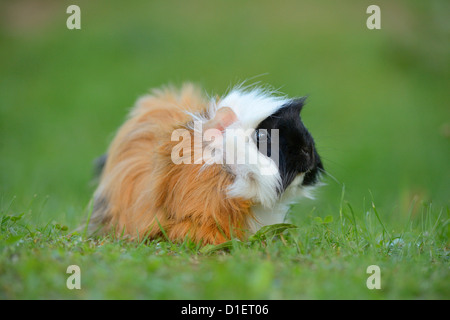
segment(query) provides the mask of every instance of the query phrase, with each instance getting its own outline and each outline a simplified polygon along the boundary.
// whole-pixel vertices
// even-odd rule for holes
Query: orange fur
[[[170,141],[173,130],[181,127],[192,119],[186,112],[206,112],[208,102],[193,85],[185,85],[178,91],[171,88],[154,91],[153,94],[140,99],[127,120],[118,131],[108,150],[108,157],[94,199],[93,213],[89,223],[91,233],[96,230],[105,233],[114,230],[115,234],[128,236],[133,239],[146,236],[151,238],[161,236],[163,230],[170,240],[177,241],[188,238],[195,242],[216,244],[226,241],[232,237],[243,238],[246,227],[245,222],[250,213],[251,201],[226,197],[227,187],[232,183],[233,177],[223,169],[221,165],[215,164],[202,168],[202,164],[174,164],[171,159],[172,148],[180,142]],[[192,138],[190,143],[193,143],[193,132],[189,131]]]

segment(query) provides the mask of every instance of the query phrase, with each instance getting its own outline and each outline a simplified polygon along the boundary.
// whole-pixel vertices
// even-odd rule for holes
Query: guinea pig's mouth
[[[303,179],[301,183],[301,186],[310,186],[315,184],[319,182],[320,171],[323,169],[318,166],[319,165],[314,165],[304,173]]]

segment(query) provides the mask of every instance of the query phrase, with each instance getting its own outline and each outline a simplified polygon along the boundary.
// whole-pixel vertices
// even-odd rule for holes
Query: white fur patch
[[[277,191],[281,185],[281,178],[276,164],[273,160],[259,152],[255,142],[251,139],[251,135],[261,121],[273,114],[290,100],[281,96],[274,91],[257,87],[247,90],[237,86],[222,98],[218,100],[212,99],[207,114],[190,114],[195,122],[188,124],[197,134],[199,129],[193,124],[197,121],[204,124],[215,117],[217,110],[224,107],[229,107],[236,115],[237,121],[227,127],[223,135],[223,148],[219,147],[217,142],[209,146],[215,149],[215,155],[206,159],[205,166],[215,163],[223,163],[235,177],[234,182],[227,191],[229,197],[242,197],[246,199],[250,199],[264,207],[272,207],[278,199]],[[238,141],[244,145],[239,145]]]
[[[250,128],[255,129],[259,123],[269,116],[273,114],[290,101],[285,97],[275,95],[274,91],[267,90],[260,88],[255,88],[246,91],[237,87],[229,92],[224,98],[220,99],[216,104],[215,100],[212,105],[212,109],[216,110],[222,107],[230,107],[235,112],[241,124],[241,128],[248,129]]]
[[[230,170],[236,177],[234,183],[229,187],[228,194],[231,197],[244,197],[269,208],[274,206],[278,198],[277,190],[281,187],[281,178],[276,164],[273,160],[259,152],[255,142],[250,137],[251,132],[257,127],[260,122],[277,111],[290,100],[273,94],[274,93],[260,88],[256,88],[247,91],[236,88],[229,92],[226,96],[218,101],[213,101],[211,107],[211,114],[223,107],[230,107],[237,116],[238,121],[229,127],[224,135],[227,153],[234,147],[231,145],[237,141],[245,141],[245,146],[235,146],[234,151],[235,153],[233,161],[226,161],[224,162]],[[245,163],[235,159],[246,159]],[[230,156],[225,155],[226,159],[231,160]]]
[[[300,174],[295,178],[275,204],[270,208],[259,205],[254,206],[252,209],[254,218],[248,218],[247,224],[251,233],[257,232],[261,227],[285,222],[286,216],[292,204],[297,203],[299,199],[303,197],[312,198],[312,191],[316,186],[301,186],[304,178],[304,174]]]

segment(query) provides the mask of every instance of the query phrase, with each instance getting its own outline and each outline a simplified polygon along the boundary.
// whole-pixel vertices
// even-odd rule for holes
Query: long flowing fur
[[[207,113],[210,104],[193,85],[188,84],[177,90],[170,88],[156,90],[151,94],[140,99],[132,110],[128,119],[119,130],[111,144],[98,187],[94,195],[93,213],[89,223],[89,232],[98,234],[113,232],[119,236],[127,236],[133,239],[140,237],[155,237],[164,234],[172,241],[182,240],[188,238],[195,242],[209,243],[214,244],[224,242],[232,237],[243,238],[247,227],[246,222],[251,215],[252,200],[235,197],[227,197],[227,190],[233,182],[233,176],[217,163],[205,167],[200,164],[176,165],[171,160],[172,149],[179,142],[171,142],[171,135],[174,129],[181,128],[192,119],[191,114]]]

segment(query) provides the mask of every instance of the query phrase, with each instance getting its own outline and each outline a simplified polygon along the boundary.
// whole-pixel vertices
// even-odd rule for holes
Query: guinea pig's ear
[[[289,102],[288,107],[292,108],[296,113],[300,114],[305,104],[306,98],[308,97],[303,97],[299,98],[293,99]]]
[[[216,129],[220,131],[223,131],[229,126],[238,120],[238,119],[234,111],[229,107],[221,107],[221,108],[217,110],[215,116],[210,120],[204,124],[204,129]]]

